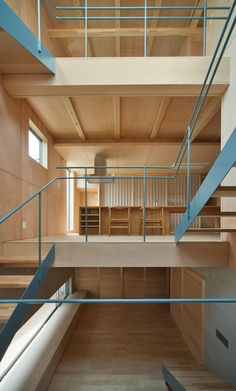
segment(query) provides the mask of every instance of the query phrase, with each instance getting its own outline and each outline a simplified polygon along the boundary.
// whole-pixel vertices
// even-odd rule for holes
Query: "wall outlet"
[[[23,220],[22,225],[22,229],[25,230],[26,230],[27,225],[25,220],[24,222]]]

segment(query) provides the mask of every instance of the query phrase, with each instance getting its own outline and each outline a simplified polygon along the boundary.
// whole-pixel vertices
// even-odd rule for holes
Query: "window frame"
[[[39,164],[46,169],[48,169],[48,141],[46,137],[44,135],[38,128],[30,118],[29,122],[28,131],[28,156],[34,161],[38,164]],[[39,141],[39,160],[34,159],[30,154],[29,151],[30,150],[29,141],[30,134],[33,134]]]

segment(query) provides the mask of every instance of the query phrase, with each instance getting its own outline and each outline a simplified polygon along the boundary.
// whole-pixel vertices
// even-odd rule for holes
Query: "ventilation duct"
[[[114,181],[114,173],[112,176],[108,174],[107,175],[106,161],[106,157],[102,155],[95,155],[94,162],[94,174],[88,176],[88,183],[100,184],[103,183],[113,183]],[[97,177],[103,177],[101,178],[95,178]],[[104,167],[105,168],[100,168],[100,167]]]

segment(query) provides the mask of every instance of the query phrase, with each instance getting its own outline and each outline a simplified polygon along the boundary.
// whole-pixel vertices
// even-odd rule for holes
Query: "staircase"
[[[203,367],[191,366],[179,367],[163,367],[163,376],[166,383],[170,390],[175,391],[210,391],[208,390],[217,391],[232,390],[236,390],[230,383],[217,377],[211,372]]]
[[[28,287],[31,282],[37,266],[37,262],[36,257],[14,256],[0,256],[0,298],[13,298],[17,299],[21,297],[26,288]],[[5,324],[12,314],[15,308],[16,308],[16,304],[4,304],[0,303],[0,329]],[[27,274],[25,273],[27,268]]]
[[[47,275],[49,269],[54,261],[55,253],[55,246],[53,245],[48,252],[44,254],[45,258],[40,268],[38,268],[38,257],[35,255],[15,255],[8,251],[6,255],[0,256],[0,299],[31,299],[36,298],[41,285]],[[22,303],[17,304],[5,303],[0,303],[0,326],[1,330],[0,335],[0,360],[5,353],[15,334],[22,325],[30,307]]]
[[[236,197],[236,186],[219,186],[212,195],[211,198],[216,198],[220,199],[222,197]],[[206,233],[232,233],[236,232],[236,228],[232,228],[212,227],[210,228],[191,228],[187,230],[187,232]],[[225,212],[223,211],[219,211],[219,212],[207,214],[208,217],[236,217],[236,212],[234,211],[230,211]]]
[[[197,229],[190,229],[191,224],[192,224],[197,216],[199,216],[203,208],[211,197],[236,197],[236,186],[221,186],[221,183],[230,171],[235,166],[236,160],[236,128],[235,128],[213,165],[202,184],[193,198],[187,211],[183,215],[176,229],[175,236],[176,242],[179,242],[180,240],[187,231],[194,232],[236,232],[236,228],[219,228]],[[233,212],[221,212],[216,216],[229,217],[235,217],[235,211]]]

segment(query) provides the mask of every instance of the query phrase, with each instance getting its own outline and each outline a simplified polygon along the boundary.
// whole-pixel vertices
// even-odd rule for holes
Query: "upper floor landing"
[[[228,1],[219,2],[215,0],[205,2],[201,0],[175,0],[170,2],[166,0],[105,0],[97,2],[90,0],[73,1],[47,0],[32,1],[28,0],[4,0],[38,39],[37,47],[39,51],[44,46],[56,57],[153,57],[186,56],[203,56],[210,53],[212,44],[212,35],[209,31],[216,25],[218,30],[224,23],[230,11],[230,5]]]

